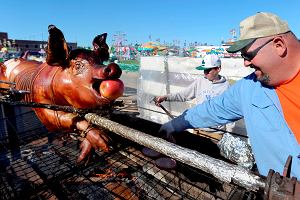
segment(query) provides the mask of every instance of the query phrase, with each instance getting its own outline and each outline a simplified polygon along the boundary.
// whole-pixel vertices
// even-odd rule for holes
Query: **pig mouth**
[[[97,103],[103,105],[110,104],[112,101],[107,98],[103,96],[102,95],[100,92],[100,86],[103,80],[97,79],[92,83],[92,88],[94,92],[93,92],[95,96],[95,100],[96,98],[97,100],[96,99]]]
[[[123,95],[124,90],[124,86],[123,82],[119,79],[94,79],[91,86],[93,88],[91,88],[95,96],[95,98],[99,99],[101,102],[105,100],[106,103],[110,103],[115,101],[115,100]]]
[[[92,87],[95,95],[97,99],[98,98],[103,104],[102,100],[103,101],[107,103],[111,103],[113,101],[111,100],[110,100],[102,95],[100,91],[100,85],[101,85],[103,81],[108,80],[106,79],[94,79],[93,84],[92,82]]]
[[[103,81],[99,79],[95,79],[93,83],[92,82],[92,86],[93,90],[97,93],[97,95],[101,97],[102,96],[100,92],[100,86],[102,82]]]

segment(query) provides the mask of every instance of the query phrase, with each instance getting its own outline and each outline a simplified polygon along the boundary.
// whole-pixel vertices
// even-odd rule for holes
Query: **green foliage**
[[[118,64],[123,71],[136,72],[139,70],[140,66],[139,64],[128,64],[121,62],[123,63],[118,63]]]
[[[121,61],[120,62],[120,63],[125,64],[138,65],[140,64],[138,60],[123,60]]]

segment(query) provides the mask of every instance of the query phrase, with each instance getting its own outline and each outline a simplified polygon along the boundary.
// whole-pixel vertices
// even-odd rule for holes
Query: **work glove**
[[[189,122],[184,119],[185,111],[183,114],[168,122],[163,124],[160,128],[159,130],[159,134],[160,136],[168,141],[173,142],[175,142],[175,140],[173,136],[175,134],[183,131],[188,128],[192,128],[192,127]]]
[[[159,130],[159,136],[168,141],[174,143],[176,143],[176,141],[174,137],[172,136],[175,132],[174,128],[172,124],[172,120],[162,125]]]

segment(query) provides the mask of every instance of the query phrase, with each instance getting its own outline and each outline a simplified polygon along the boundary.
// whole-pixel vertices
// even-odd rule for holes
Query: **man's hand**
[[[155,103],[156,106],[160,107],[160,103],[167,100],[167,97],[165,96],[155,96],[157,97],[153,97],[155,98],[153,99]]]
[[[175,140],[173,136],[175,134],[184,131],[185,129],[192,128],[196,128],[192,126],[191,125],[184,117],[186,112],[186,110],[183,114],[175,118],[168,122],[163,124],[159,130],[159,136],[167,140],[167,141],[174,142],[175,144]]]
[[[159,133],[159,136],[168,141],[174,143],[176,143],[176,141],[174,137],[173,136],[173,135],[175,132],[174,128],[172,124],[172,121],[170,121],[166,123],[161,126],[158,133]]]

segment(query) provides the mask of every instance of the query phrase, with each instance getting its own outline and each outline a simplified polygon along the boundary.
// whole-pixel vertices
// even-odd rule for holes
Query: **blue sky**
[[[91,41],[95,36],[104,32],[108,32],[108,43],[112,45],[115,34],[122,33],[126,34],[127,43],[141,43],[149,41],[151,35],[152,40],[160,39],[161,43],[166,42],[180,41],[180,45],[183,45],[184,41],[188,44],[194,41],[216,45],[220,45],[222,39],[226,41],[230,36],[230,30],[234,28],[238,30],[239,21],[259,11],[273,12],[289,22],[290,27],[299,38],[300,36],[300,0],[251,0],[237,1],[229,0],[225,1],[213,0],[208,1],[198,0],[124,0],[47,0],[0,0],[1,4],[0,21],[0,32],[8,32],[9,38],[14,39],[43,40],[47,40],[48,35],[47,28],[49,24],[53,24],[62,30],[67,41],[72,42],[77,42],[79,46],[91,46]]]

